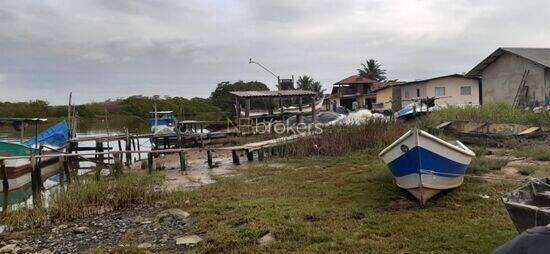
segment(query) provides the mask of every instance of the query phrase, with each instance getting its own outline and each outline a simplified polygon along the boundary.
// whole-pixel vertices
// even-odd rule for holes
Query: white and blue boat
[[[379,155],[388,166],[395,178],[397,186],[408,191],[424,205],[427,201],[441,191],[458,187],[462,185],[465,172],[475,153],[468,148],[459,141],[447,142],[419,129],[412,129],[382,151]]]

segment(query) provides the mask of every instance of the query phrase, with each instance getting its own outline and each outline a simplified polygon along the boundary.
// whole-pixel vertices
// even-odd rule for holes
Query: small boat
[[[250,117],[270,116],[270,112],[262,110],[260,111],[250,111]],[[283,111],[285,114],[288,113],[299,113],[300,111],[298,106],[292,106],[288,107],[283,107]],[[315,102],[315,107],[316,111],[320,111],[321,110],[324,103],[325,97],[323,96]],[[313,106],[309,105],[307,106],[303,106],[302,109],[302,113],[304,114],[311,113],[312,111],[312,107]],[[274,115],[280,114],[280,108],[276,109],[273,109],[273,114],[276,114]],[[246,114],[244,110],[241,110],[241,116],[245,116]]]
[[[465,172],[475,153],[468,148],[459,141],[447,142],[419,129],[410,130],[381,152],[379,155],[388,166],[395,178],[397,186],[408,191],[424,205],[428,200],[440,192],[444,190],[456,188],[462,185]]]
[[[495,123],[467,121],[444,121],[431,128],[436,131],[442,131],[456,136],[460,136],[463,141],[467,143],[497,146],[502,146],[508,144],[514,144],[519,143],[527,139],[535,138],[543,136],[544,133],[548,131],[545,127],[521,125],[522,124]]]
[[[62,121],[26,141],[22,143],[16,143],[0,141],[0,157],[6,157],[29,156],[38,154],[57,153],[64,147],[68,139],[68,127],[65,121]],[[32,167],[28,158],[18,158],[5,160],[6,173],[9,186],[8,204],[12,204],[24,201],[29,197],[31,192],[30,187]],[[59,157],[51,157],[49,158],[43,158],[39,159],[39,165],[41,169],[41,178],[43,182],[50,177],[58,173],[61,166]],[[3,197],[0,197],[0,204],[4,202]],[[42,150],[36,149],[41,148]]]
[[[511,219],[519,233],[536,226],[545,226],[550,224],[550,178],[544,178],[542,179],[534,179],[521,188],[505,194],[502,198],[502,200],[506,208]]]
[[[149,113],[154,114],[154,117],[149,119],[149,124],[153,133],[165,134],[169,134],[174,133],[175,135],[175,130],[174,130],[177,124],[177,119],[173,111],[154,111]]]

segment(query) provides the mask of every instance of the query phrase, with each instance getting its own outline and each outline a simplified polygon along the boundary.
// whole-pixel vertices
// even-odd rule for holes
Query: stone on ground
[[[188,236],[183,236],[176,239],[176,245],[184,245],[188,246],[190,245],[194,245],[202,241],[202,238],[200,236],[196,235],[186,235]]]
[[[152,244],[150,243],[142,243],[138,245],[137,248],[142,249],[148,249],[152,248]]]
[[[14,253],[16,251],[17,245],[15,244],[9,244],[7,245],[6,245],[1,248],[0,249],[0,253]]]
[[[180,209],[174,208],[170,208],[172,209],[168,209],[161,212],[157,215],[157,220],[162,222],[162,221],[168,217],[172,217],[180,220],[184,220],[188,218],[190,215],[189,213],[184,211]]]
[[[276,240],[270,232],[264,235],[257,241],[259,245],[264,246],[266,246],[274,242]]]

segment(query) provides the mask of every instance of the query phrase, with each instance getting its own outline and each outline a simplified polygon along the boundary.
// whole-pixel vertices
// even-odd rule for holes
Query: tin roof
[[[502,54],[508,53],[527,59],[535,63],[546,67],[550,67],[550,48],[514,48],[499,48],[487,57],[466,74],[466,76],[480,76],[484,69],[491,64],[497,60]]]
[[[286,97],[309,96],[314,96],[317,94],[316,93],[312,91],[300,90],[282,90],[278,91],[236,91],[230,92],[230,93],[239,97],[246,98],[273,97]]]

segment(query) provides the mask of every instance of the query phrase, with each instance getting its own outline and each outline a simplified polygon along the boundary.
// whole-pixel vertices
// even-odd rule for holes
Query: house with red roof
[[[373,84],[378,83],[378,81],[356,75],[352,75],[334,84],[332,90],[330,100],[336,102],[338,106],[342,106],[352,110],[352,105],[355,100],[361,108],[368,108],[372,109],[372,105],[376,102],[376,95],[373,91]]]

